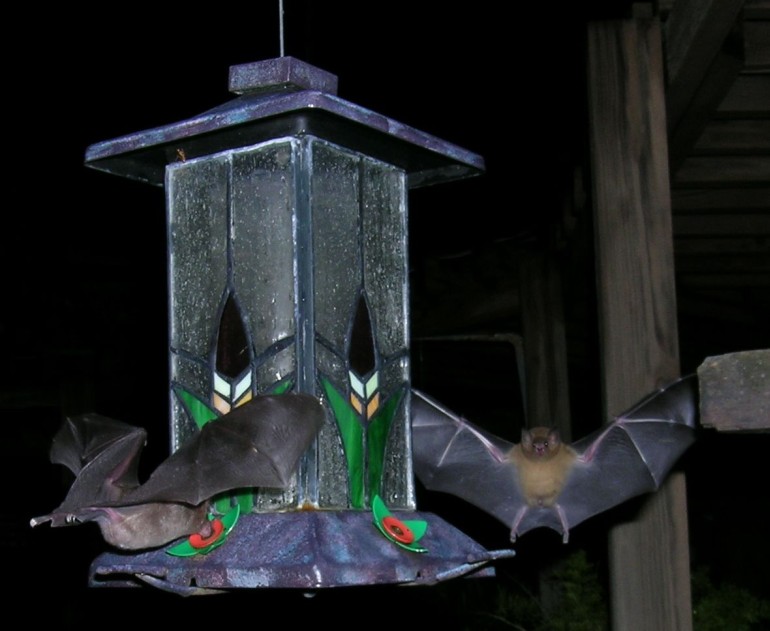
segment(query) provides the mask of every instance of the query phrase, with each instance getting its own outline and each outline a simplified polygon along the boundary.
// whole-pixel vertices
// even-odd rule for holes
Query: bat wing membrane
[[[411,407],[413,446],[413,462],[416,475],[427,489],[453,494],[485,511],[510,527],[523,500],[517,483],[515,470],[509,463],[498,460],[498,456],[507,454],[513,444],[489,433],[454,414],[423,393],[413,390]]]
[[[593,516],[638,495],[656,490],[680,456],[694,442],[697,407],[696,378],[689,375],[647,397],[605,427],[572,444],[579,457],[571,470],[557,501],[570,528]],[[427,488],[454,494],[488,512],[510,527],[525,501],[519,489],[514,467],[490,456],[490,449],[506,454],[512,445],[458,417],[419,392],[412,399],[413,447],[415,472]],[[534,528],[547,527],[562,533],[563,524],[555,507],[529,507],[516,528],[518,536]]]
[[[150,501],[173,501],[196,505],[219,493],[234,489],[253,487],[273,487],[282,488],[288,485],[301,457],[308,448],[323,424],[325,416],[323,406],[314,396],[301,394],[263,395],[206,424],[195,437],[183,445],[157,467],[148,480],[125,498],[125,503],[142,503]]]
[[[68,516],[84,514],[94,508],[128,506],[157,502],[184,503],[196,506],[218,493],[239,488],[263,486],[282,487],[289,483],[301,456],[307,449],[324,422],[325,414],[322,404],[312,395],[285,394],[262,396],[209,423],[189,441],[157,467],[146,483],[140,485],[137,478],[139,455],[146,441],[146,430],[95,414],[87,414],[67,420],[55,437],[51,452],[52,461],[67,466],[77,475],[62,503],[52,514],[33,519],[34,524],[50,521],[55,525],[63,525]]]
[[[84,509],[95,506],[110,505],[120,501],[125,494],[138,486],[138,465],[139,455],[146,441],[146,434],[144,430],[101,415],[91,413],[66,419],[54,438],[50,452],[51,462],[65,465],[76,475],[62,504],[50,514],[33,520],[36,524],[51,521],[54,526],[63,525],[69,515],[80,515]]]
[[[657,490],[679,458],[695,440],[695,432],[697,405],[696,377],[687,376],[653,393],[616,418],[606,427],[598,430],[573,444],[573,448],[587,460],[575,465],[558,501],[566,514],[571,527],[592,516],[605,511],[634,497]]]

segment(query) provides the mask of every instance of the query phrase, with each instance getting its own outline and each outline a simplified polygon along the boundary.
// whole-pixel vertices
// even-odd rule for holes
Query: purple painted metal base
[[[400,511],[396,513],[403,520],[418,519],[428,521],[428,530],[419,543],[428,550],[424,554],[405,550],[385,538],[373,524],[371,512],[362,511],[302,511],[285,513],[243,515],[224,544],[207,555],[191,557],[173,557],[161,549],[136,554],[106,553],[96,558],[90,568],[89,586],[136,587],[146,583],[181,595],[196,595],[243,588],[296,588],[305,590],[375,584],[430,584],[465,575],[494,576],[491,561],[514,556],[514,550],[489,551],[434,514]]]

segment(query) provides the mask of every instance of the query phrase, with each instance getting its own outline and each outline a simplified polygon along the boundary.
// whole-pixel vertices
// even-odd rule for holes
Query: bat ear
[[[548,434],[548,442],[551,447],[555,447],[559,445],[561,441],[559,430],[555,428],[551,428]]]
[[[532,443],[532,434],[530,430],[526,428],[522,428],[521,435],[521,442],[522,446],[527,448],[531,447]]]

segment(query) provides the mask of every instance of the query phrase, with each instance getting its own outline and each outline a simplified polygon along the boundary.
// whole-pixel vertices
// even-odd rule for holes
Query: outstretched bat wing
[[[82,507],[106,504],[118,501],[127,492],[138,486],[138,458],[146,440],[146,430],[97,414],[91,413],[67,419],[55,436],[50,452],[51,462],[68,467],[76,476],[63,502],[50,517],[53,525],[62,525],[67,515],[78,513]]]
[[[572,445],[579,456],[558,501],[572,526],[639,495],[657,490],[679,458],[694,441],[697,411],[697,385],[695,376],[688,376],[651,394],[617,417],[605,427],[577,441]],[[548,511],[540,510],[527,515],[521,523],[521,532],[542,525],[554,525],[539,522],[549,520]]]
[[[697,399],[695,376],[690,376],[652,394],[599,430],[573,444],[566,479],[554,502],[542,505],[528,497],[522,486],[522,479],[510,458],[512,444],[495,437],[446,410],[420,393],[412,397],[413,454],[415,471],[425,488],[454,494],[485,510],[512,529],[512,538],[538,527],[548,527],[563,533],[565,541],[571,527],[635,496],[657,489],[676,461],[694,440]]]
[[[146,437],[144,430],[99,414],[89,413],[77,417],[67,418],[55,436],[50,451],[50,458],[53,463],[65,465],[76,476],[80,474],[82,469],[99,460],[106,454],[110,454],[106,459],[112,462],[118,462],[135,457],[143,445]],[[136,467],[127,469],[120,477],[127,483],[136,483]]]
[[[146,482],[123,499],[126,505],[154,501],[171,501],[197,505],[216,494],[233,489],[251,487],[271,487],[282,488],[288,485],[300,459],[322,426],[324,419],[324,408],[314,396],[302,394],[282,394],[261,396],[206,424],[196,437],[184,444],[157,468]]]
[[[426,489],[453,494],[485,511],[509,526],[513,524],[517,510],[525,503],[513,466],[503,458],[514,445],[486,431],[455,414],[427,395],[413,389],[411,401],[412,447],[414,472]]]

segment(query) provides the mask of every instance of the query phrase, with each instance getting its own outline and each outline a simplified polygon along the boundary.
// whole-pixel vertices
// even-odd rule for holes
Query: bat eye
[[[383,518],[381,523],[386,532],[394,539],[400,543],[408,545],[414,542],[415,538],[414,534],[410,528],[406,526],[403,522],[390,515]]]

